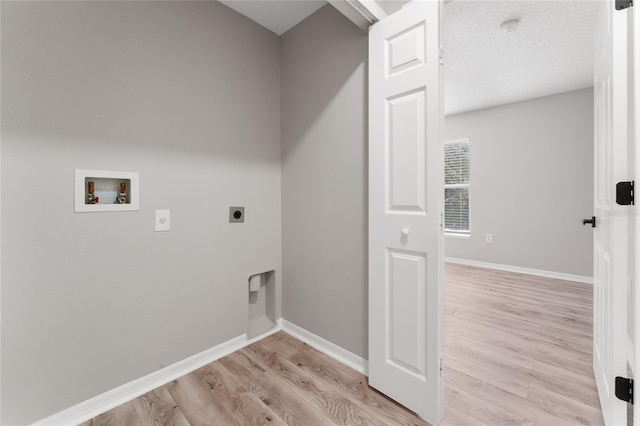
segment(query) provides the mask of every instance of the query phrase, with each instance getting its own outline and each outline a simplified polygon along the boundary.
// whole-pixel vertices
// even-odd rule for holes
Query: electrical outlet
[[[486,242],[488,243],[492,243],[493,241],[493,235],[491,234],[486,234]]]
[[[170,210],[155,210],[155,232],[164,231],[170,231]]]

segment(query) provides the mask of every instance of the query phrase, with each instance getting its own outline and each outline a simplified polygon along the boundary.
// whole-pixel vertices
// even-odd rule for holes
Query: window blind
[[[447,232],[468,234],[470,232],[469,221],[470,158],[470,141],[466,139],[461,141],[446,142],[444,147],[445,149],[445,231]]]

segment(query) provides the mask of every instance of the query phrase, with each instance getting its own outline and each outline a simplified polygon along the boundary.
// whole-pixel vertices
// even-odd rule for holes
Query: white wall
[[[273,268],[281,276],[280,123],[279,41],[274,34],[216,2],[2,2],[2,136],[2,371],[2,424],[27,424],[245,333],[248,314],[247,275]],[[140,212],[74,214],[73,186],[75,167],[140,172]],[[154,209],[171,209],[172,231],[159,234],[153,231]],[[228,205],[246,206],[245,225],[228,225]]]
[[[283,307],[284,318],[360,356],[367,357],[367,77],[366,65],[368,47],[367,35],[331,6],[326,6],[282,36],[282,137]]]
[[[584,89],[556,95],[445,117],[445,139],[471,138],[471,176],[470,215],[471,239],[445,238],[446,256],[592,277],[592,228],[582,225],[581,220],[592,216],[593,208],[593,89]],[[486,233],[493,233],[493,243],[485,243]]]

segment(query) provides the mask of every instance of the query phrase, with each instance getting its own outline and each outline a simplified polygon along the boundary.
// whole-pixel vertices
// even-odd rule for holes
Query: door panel
[[[437,424],[443,416],[443,395],[441,374],[439,366],[443,348],[443,239],[441,220],[444,202],[443,180],[444,168],[442,130],[443,115],[440,52],[441,2],[416,1],[374,25],[369,35],[369,259],[369,384],[412,410],[431,423]]]
[[[385,44],[386,70],[386,78],[390,77],[395,74],[426,64],[425,22],[423,21],[392,36],[388,37]]]
[[[387,268],[390,273],[386,283],[387,301],[387,308],[385,314],[387,326],[386,332],[388,339],[385,345],[388,352],[386,356],[389,363],[414,375],[422,380],[427,380],[425,350],[427,346],[427,340],[425,330],[425,321],[426,303],[424,289],[426,258],[423,253],[401,252],[389,249],[389,257],[390,263]]]
[[[425,192],[426,180],[425,153],[425,131],[426,127],[425,118],[425,90],[420,88],[417,92],[403,93],[390,99],[386,100],[387,111],[385,124],[389,130],[387,154],[388,160],[388,173],[389,181],[387,186],[389,203],[388,210],[401,213],[416,212],[425,213],[426,196]]]
[[[627,305],[626,301],[628,252],[627,241],[627,219],[624,207],[615,204],[615,183],[624,179],[627,167],[627,52],[626,12],[614,11],[613,3],[603,2],[596,35],[594,86],[594,133],[595,139],[594,180],[594,207],[597,225],[594,231],[594,339],[593,354],[594,372],[605,423],[609,425],[621,425],[626,423],[626,404],[615,397],[615,376],[627,376]]]

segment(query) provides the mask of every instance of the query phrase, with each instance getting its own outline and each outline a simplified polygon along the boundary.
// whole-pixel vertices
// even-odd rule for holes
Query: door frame
[[[370,25],[387,16],[386,12],[379,7],[373,0],[329,0],[329,2],[360,28],[366,31]],[[632,17],[628,18],[634,22],[633,47],[634,73],[632,77],[634,89],[632,95],[634,106],[634,116],[629,118],[634,129],[640,124],[640,4],[631,8]],[[633,318],[635,345],[629,349],[634,352],[636,368],[640,368],[640,289],[640,270],[635,259],[629,259],[634,275],[630,277],[634,287],[632,293],[634,297],[632,301],[636,314]],[[635,248],[635,254],[640,253],[640,226],[636,226],[634,235],[629,235],[630,242]],[[635,155],[636,173],[640,166],[640,131],[636,131],[634,135],[636,150]],[[636,414],[634,405],[634,425],[640,426],[640,412]],[[640,209],[636,206],[634,210],[628,214],[635,215],[637,221]],[[628,283],[622,282],[616,284],[626,287]],[[614,2],[607,2],[612,8]],[[445,0],[445,4],[455,0]]]
[[[629,179],[633,180],[638,184],[638,174],[640,170],[640,133],[639,129],[640,119],[640,5],[637,5],[628,10],[628,28],[632,28],[633,32],[631,41],[633,45],[631,53],[632,57],[632,74],[629,81],[633,88],[630,94],[631,98],[633,116],[629,117],[630,122],[628,128],[633,139],[634,149],[634,156],[631,160],[635,164],[633,170],[636,176],[629,176]],[[632,352],[628,358],[633,360],[633,369],[634,381],[638,378],[638,368],[640,368],[640,269],[636,258],[640,255],[640,208],[637,200],[635,205],[630,210],[630,220],[634,221],[634,233],[629,234],[631,250],[635,255],[635,259],[629,258],[629,267],[631,287],[629,290],[633,298],[631,302],[634,311],[633,315],[634,339],[629,345]],[[628,414],[632,414],[634,426],[640,426],[640,412],[637,408],[638,402],[628,408]],[[634,394],[639,389],[635,385]]]

